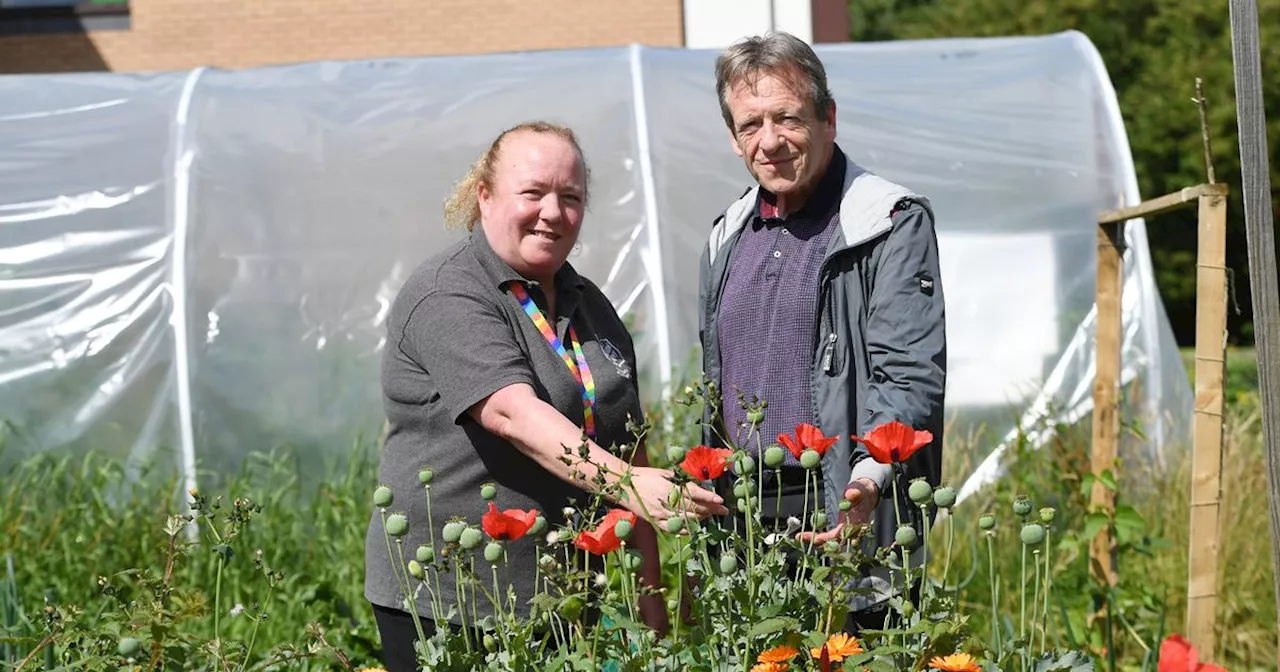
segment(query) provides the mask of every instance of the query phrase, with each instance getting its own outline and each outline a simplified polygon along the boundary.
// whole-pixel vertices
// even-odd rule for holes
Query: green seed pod
[[[746,417],[749,424],[753,426],[759,426],[762,422],[764,418],[764,411],[761,409],[752,409],[747,411]]]
[[[978,523],[980,529],[986,531],[993,530],[996,524],[996,519],[993,514],[987,513],[980,516]]]
[[[897,529],[895,533],[895,541],[901,546],[908,548],[914,547],[918,540],[918,534],[912,526],[904,524]]]
[[[683,517],[675,516],[667,520],[666,526],[668,531],[673,534],[678,533],[683,529],[684,523]]]
[[[903,617],[909,619],[915,613],[915,609],[914,605],[910,601],[902,602],[901,611]]]
[[[617,537],[622,540],[626,540],[631,536],[633,529],[632,523],[626,519],[622,519],[615,522],[614,532]]]
[[[485,560],[491,563],[497,563],[503,558],[504,550],[503,545],[495,541],[491,541],[486,546],[484,552]]]
[[[433,562],[435,556],[433,547],[429,545],[420,545],[416,550],[415,559],[421,563],[428,563]]]
[[[433,469],[424,469],[419,471],[418,478],[421,485],[428,485],[432,482],[434,474]]]
[[[529,530],[529,534],[536,536],[543,534],[548,526],[547,520],[542,515],[538,515],[533,525]]]
[[[132,657],[140,650],[141,644],[138,639],[131,637],[124,637],[119,640],[117,649],[118,655],[125,657]]]
[[[485,634],[483,637],[483,644],[487,651],[496,651],[498,647],[498,640],[492,634]]]
[[[955,505],[957,494],[954,489],[949,486],[943,486],[934,492],[934,504],[939,508],[948,509]]]
[[[723,574],[731,574],[737,570],[738,566],[738,561],[736,556],[731,553],[726,553],[720,557],[719,564],[720,572]]]
[[[496,498],[497,492],[496,486],[491,483],[487,483],[481,486],[480,493],[482,498],[487,501],[491,501]]]
[[[781,466],[785,460],[785,453],[784,449],[776,445],[772,445],[764,452],[764,461],[767,466],[775,469]]]
[[[667,450],[667,458],[670,463],[677,464],[684,460],[686,453],[686,448],[679,446],[670,446]]]
[[[735,462],[735,470],[741,477],[755,473],[757,465],[754,458],[749,455],[745,455]]]
[[[1016,515],[1024,518],[1032,512],[1033,505],[1030,499],[1024,495],[1019,495],[1015,500],[1013,504],[1013,510]]]
[[[746,482],[741,480],[734,484],[733,492],[736,497],[741,498],[747,496],[747,486]]]
[[[918,505],[924,505],[929,502],[933,495],[932,488],[926,480],[922,479],[915,479],[910,482],[908,490],[909,499]]]
[[[678,505],[682,496],[681,488],[673,487],[669,492],[667,499],[667,506],[674,508]]]
[[[637,552],[633,551],[626,554],[624,561],[625,567],[630,571],[635,572],[640,570],[643,565],[643,556]]]
[[[814,513],[812,517],[812,522],[815,528],[820,530],[826,527],[828,520],[827,514],[824,511],[820,510]]]
[[[1051,507],[1044,507],[1039,510],[1039,516],[1042,523],[1046,524],[1050,524],[1054,521],[1056,514],[1056,510]]]
[[[425,571],[422,565],[416,560],[411,560],[408,564],[408,571],[411,576],[416,579],[421,580],[425,579]]]
[[[821,458],[816,451],[810,450],[805,450],[801,455],[800,462],[802,467],[812,470],[820,465]]]
[[[1044,541],[1046,532],[1044,527],[1036,523],[1030,523],[1023,526],[1020,533],[1020,538],[1025,545],[1032,546],[1040,544]]]
[[[386,508],[392,505],[394,499],[392,490],[388,487],[384,485],[376,487],[373,499],[375,506],[382,508]]]
[[[674,598],[672,598],[667,601],[667,607],[669,611],[674,611],[678,608],[680,604],[678,600]]]
[[[841,500],[838,506],[839,506],[840,511],[846,512],[852,509],[852,505],[851,501],[846,500]]]
[[[462,531],[459,540],[460,545],[463,549],[472,550],[478,547],[483,540],[483,535],[480,530],[473,527],[465,527]]]
[[[465,525],[460,522],[449,522],[443,527],[442,536],[443,540],[447,543],[453,544],[458,542]]]
[[[750,513],[751,507],[747,498],[739,498],[736,505],[738,510],[742,513]]]
[[[829,554],[833,554],[838,553],[840,549],[840,545],[837,541],[833,540],[829,540],[824,544],[823,548],[825,552]]]
[[[406,534],[408,530],[408,522],[406,517],[402,514],[396,513],[388,516],[385,523],[385,529],[388,534],[393,537],[400,537]]]

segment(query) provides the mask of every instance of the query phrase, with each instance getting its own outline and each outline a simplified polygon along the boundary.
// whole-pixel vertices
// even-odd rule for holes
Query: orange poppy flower
[[[515,509],[509,509],[500,512],[492,501],[488,503],[489,511],[482,516],[482,528],[493,540],[512,541],[522,538],[536,522],[537,514],[536,510],[523,511]]]
[[[900,463],[906,461],[920,448],[932,442],[933,436],[928,430],[916,430],[898,421],[894,421],[876,426],[864,439],[853,435],[852,439],[866,446],[871,457],[881,464]]]
[[[942,657],[933,657],[929,664],[929,668],[943,672],[982,672],[982,669],[978,663],[973,657],[966,653],[961,652]]]
[[[785,663],[775,662],[760,662],[751,667],[749,672],[787,672],[789,665]]]
[[[830,637],[824,645],[827,650],[827,655],[832,662],[840,662],[846,657],[855,655],[865,652],[856,638],[844,633],[836,633]],[[811,656],[816,659],[821,658],[822,654],[822,647],[810,649]]]
[[[732,454],[732,450],[721,448],[715,449],[700,445],[689,450],[681,464],[681,468],[693,478],[700,481],[712,480],[721,476],[725,471],[727,464],[727,458]]]
[[[1158,660],[1158,672],[1226,672],[1225,668],[1213,664],[1200,662],[1197,649],[1186,638],[1178,634],[1171,634],[1163,641],[1160,648]]]
[[[789,660],[800,652],[796,649],[787,645],[781,645],[759,654],[757,661],[764,663],[781,663]]]
[[[795,437],[785,434],[778,435],[778,443],[787,449],[798,460],[805,449],[812,449],[821,456],[835,443],[838,437],[826,437],[819,428],[807,423],[801,423],[796,426]]]
[[[594,530],[583,530],[577,536],[574,542],[575,546],[595,555],[604,555],[620,548],[622,541],[616,536],[615,527],[620,520],[627,520],[634,525],[637,519],[634,513],[621,509],[611,509]]]

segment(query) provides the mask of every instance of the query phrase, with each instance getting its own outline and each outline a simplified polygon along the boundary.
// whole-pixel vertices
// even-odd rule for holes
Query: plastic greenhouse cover
[[[409,271],[460,235],[441,228],[441,204],[454,183],[500,129],[536,117],[566,123],[579,133],[593,173],[592,204],[572,263],[607,292],[634,330],[647,398],[697,374],[697,261],[712,219],[752,181],[730,148],[714,91],[713,50],[629,48],[299,64],[246,70],[0,77],[0,401],[19,452],[104,450],[136,458],[173,455],[183,464],[226,470],[251,452],[286,442],[329,455],[347,450],[356,434],[377,435],[382,421],[378,374],[387,308]],[[948,307],[949,369],[947,405],[951,440],[987,428],[961,496],[997,476],[998,448],[1019,423],[1085,419],[1091,411],[1096,214],[1140,198],[1114,92],[1096,50],[1075,32],[1040,37],[819,45],[837,103],[839,143],[860,164],[931,197],[936,213]],[[1147,438],[1124,449],[1153,460],[1189,441],[1192,394],[1153,280],[1144,226],[1140,219],[1126,225],[1123,355],[1127,421],[1142,422]]]

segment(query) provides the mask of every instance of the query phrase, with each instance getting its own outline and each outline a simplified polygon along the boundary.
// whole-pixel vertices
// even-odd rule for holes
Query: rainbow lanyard
[[[519,282],[512,282],[511,287],[513,293],[544,338],[560,356],[572,373],[574,378],[583,388],[584,419],[585,431],[589,437],[595,438],[594,417],[594,408],[596,392],[593,378],[586,359],[581,349],[580,342],[572,325],[568,326],[568,335],[575,356],[570,356],[541,311],[524,288]]]

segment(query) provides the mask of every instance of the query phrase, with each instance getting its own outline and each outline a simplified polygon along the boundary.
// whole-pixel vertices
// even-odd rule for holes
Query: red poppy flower
[[[514,541],[524,536],[535,523],[537,518],[537,510],[522,511],[515,509],[510,509],[499,512],[493,502],[489,502],[489,511],[482,516],[482,528],[492,539],[506,541]]]
[[[864,439],[852,435],[853,440],[866,445],[871,457],[880,463],[887,464],[905,462],[919,449],[933,441],[933,435],[928,430],[917,430],[897,421],[877,425]]]
[[[583,530],[577,536],[574,542],[575,546],[595,555],[603,555],[617,550],[621,545],[621,540],[616,536],[615,525],[621,520],[628,520],[633,526],[636,522],[637,518],[635,514],[623,509],[611,509],[594,530]]]
[[[1226,672],[1225,668],[1213,664],[1200,662],[1197,649],[1186,639],[1178,634],[1171,634],[1163,641],[1160,648],[1158,660],[1158,672]]]
[[[838,437],[826,437],[819,428],[807,423],[801,423],[796,426],[794,440],[791,435],[783,434],[778,435],[778,442],[798,459],[806,448],[813,450],[821,456],[835,443]]]
[[[727,458],[732,454],[732,450],[721,448],[715,449],[704,446],[696,446],[688,451],[680,465],[683,470],[695,479],[702,481],[715,479],[721,476],[727,467]]]

